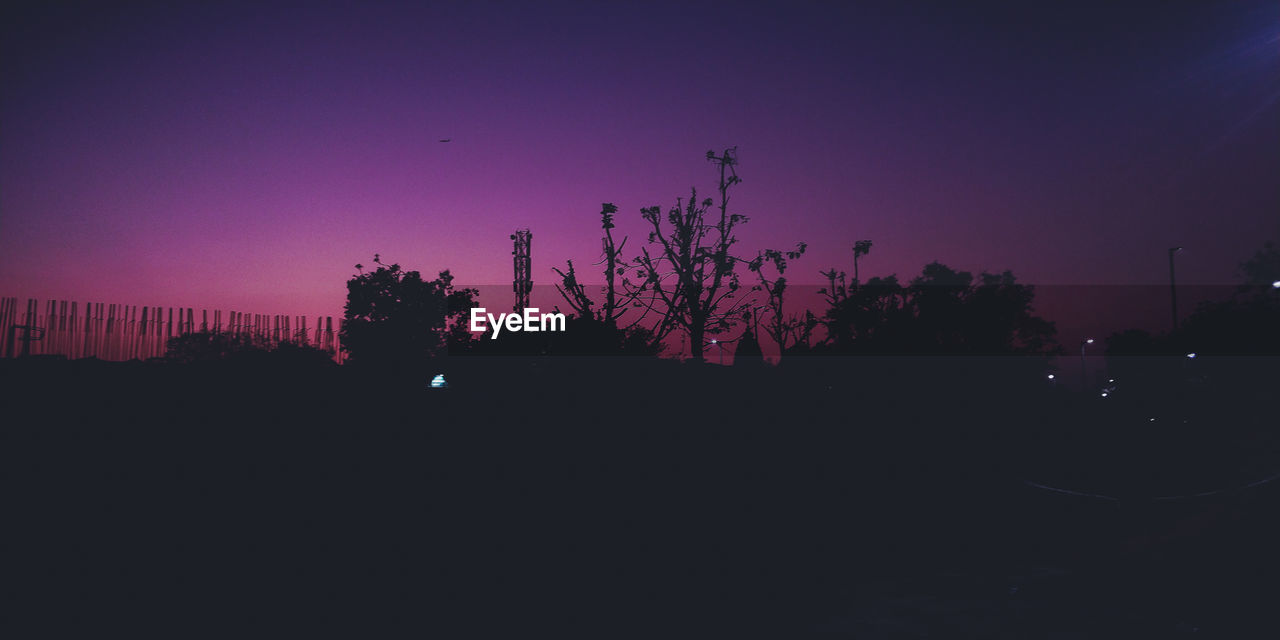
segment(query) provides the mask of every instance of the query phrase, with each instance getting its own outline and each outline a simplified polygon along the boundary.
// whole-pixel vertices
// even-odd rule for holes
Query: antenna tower
[[[531,266],[531,241],[532,235],[529,229],[520,229],[510,236],[514,243],[513,255],[514,271],[513,289],[515,296],[515,302],[512,310],[518,314],[523,313],[524,309],[529,308],[532,287]]]

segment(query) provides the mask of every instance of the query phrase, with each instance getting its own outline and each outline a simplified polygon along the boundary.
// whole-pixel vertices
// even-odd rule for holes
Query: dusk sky
[[[34,3],[4,10],[0,123],[0,295],[339,316],[348,277],[374,254],[428,274],[448,267],[463,285],[510,282],[512,230],[532,228],[535,283],[550,284],[552,266],[597,261],[601,201],[619,205],[618,231],[630,235],[629,257],[645,239],[640,207],[672,204],[693,186],[710,196],[716,182],[705,151],[737,145],[743,182],[733,193],[733,209],[752,218],[739,234],[743,251],[808,242],[810,252],[794,265],[792,281],[818,283],[818,270],[834,266],[851,271],[854,240],[873,240],[862,274],[912,276],[932,259],[971,271],[1011,269],[1023,282],[1039,284],[1159,284],[1167,282],[1166,248],[1181,244],[1178,279],[1189,284],[1235,284],[1237,265],[1280,231],[1280,3],[1022,3],[975,9],[966,3],[773,3],[454,3],[440,8],[372,3],[215,3],[177,8],[167,3]]]

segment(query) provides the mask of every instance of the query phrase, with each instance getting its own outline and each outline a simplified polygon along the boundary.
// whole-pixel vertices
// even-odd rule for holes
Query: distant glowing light
[[[448,384],[444,378],[443,374],[438,374],[430,381],[430,388],[447,388]]]
[[[718,343],[718,340],[716,339],[711,339],[710,343],[713,344],[713,345]]]
[[[1092,344],[1094,343],[1094,339],[1090,338],[1085,340],[1086,344]]]
[[[1280,280],[1275,280],[1277,281],[1273,281],[1272,286],[1273,288],[1280,289]]]
[[[1101,397],[1104,397],[1102,398],[1108,397],[1109,394],[1105,391],[1101,393]]]
[[[1055,375],[1053,374],[1048,374],[1048,379],[1051,380],[1055,379]]]
[[[1186,354],[1186,358],[1193,359],[1197,357],[1197,355],[1195,352],[1191,352]]]

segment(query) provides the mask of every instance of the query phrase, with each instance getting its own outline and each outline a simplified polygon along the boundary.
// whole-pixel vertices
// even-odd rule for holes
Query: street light
[[[1273,281],[1272,286],[1272,287],[1276,289],[1280,289],[1280,280]]]
[[[1085,346],[1095,343],[1093,338],[1087,338],[1081,341],[1080,348],[1081,375],[1082,385],[1083,389],[1087,384],[1087,376],[1085,362]]]
[[[1195,352],[1191,352],[1186,354],[1187,359],[1194,359],[1198,356]]]
[[[723,359],[724,351],[723,344],[718,341],[718,340],[714,338],[710,340],[710,345],[719,345],[719,356],[720,354],[719,363],[723,367]]]
[[[1174,261],[1174,255],[1182,250],[1183,247],[1173,247],[1168,250],[1170,277],[1171,305],[1171,309],[1172,325],[1175,332],[1178,328],[1178,323],[1175,280]]]

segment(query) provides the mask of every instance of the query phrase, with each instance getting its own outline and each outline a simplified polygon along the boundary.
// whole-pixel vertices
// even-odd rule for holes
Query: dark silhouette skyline
[[[295,3],[33,3],[0,9],[0,325],[7,357],[0,358],[0,465],[5,495],[4,630],[15,637],[248,635],[382,637],[867,637],[1280,637],[1274,607],[1280,588],[1280,435],[1276,430],[1280,311],[1280,217],[1280,57],[1277,3],[644,3],[362,3],[327,1]],[[469,310],[511,311],[513,303],[566,312],[564,331],[468,333]]]
[[[850,242],[873,238],[876,249],[859,262],[864,273],[906,274],[933,260],[972,272],[1009,270],[1035,285],[1158,284],[1166,282],[1165,250],[1180,245],[1178,281],[1187,285],[1233,283],[1237,258],[1277,232],[1277,88],[1276,6],[1261,1],[1205,5],[1154,3],[1039,5],[676,5],[582,7],[575,4],[471,4],[449,8],[322,2],[299,7],[224,2],[215,7],[38,3],[4,9],[2,120],[18,124],[0,133],[0,292],[20,297],[133,300],[140,290],[176,306],[266,309],[311,316],[339,316],[347,265],[377,251],[432,273],[447,268],[469,286],[507,281],[506,238],[515,227],[535,230],[540,255],[587,265],[595,253],[596,233],[579,220],[607,200],[618,206],[619,235],[644,233],[636,213],[708,180],[693,159],[710,147],[739,146],[746,169],[736,197],[756,223],[743,228],[743,245],[763,248],[793,237],[809,241],[807,259],[792,284],[820,284],[819,269],[846,264]],[[554,277],[548,259],[534,275],[536,283]]]

